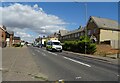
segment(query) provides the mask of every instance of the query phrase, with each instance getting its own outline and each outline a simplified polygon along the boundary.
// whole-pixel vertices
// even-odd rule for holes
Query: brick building
[[[5,47],[6,45],[6,33],[7,35],[6,27],[4,25],[0,25],[0,47]]]
[[[21,42],[21,38],[19,37],[14,37],[13,40],[13,44],[20,44]]]
[[[13,43],[14,32],[12,31],[7,31],[7,39],[6,37],[7,46],[10,46],[11,47]]]

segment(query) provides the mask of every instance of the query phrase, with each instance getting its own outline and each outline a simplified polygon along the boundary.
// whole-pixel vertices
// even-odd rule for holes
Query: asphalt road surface
[[[52,52],[45,50],[47,49],[42,48],[32,47],[28,47],[37,65],[40,70],[40,72],[44,73],[47,76],[49,81],[61,80],[68,81],[118,81],[119,76],[118,71],[118,65],[116,65],[106,61],[94,60],[96,59],[89,58],[82,56],[75,58],[77,57],[73,57],[73,54],[64,52]]]

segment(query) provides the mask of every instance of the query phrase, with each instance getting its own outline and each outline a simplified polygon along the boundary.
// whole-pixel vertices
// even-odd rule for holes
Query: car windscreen
[[[60,45],[60,42],[52,42],[52,45]]]

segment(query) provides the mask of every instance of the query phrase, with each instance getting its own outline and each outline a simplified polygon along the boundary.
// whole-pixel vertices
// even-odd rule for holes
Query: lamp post
[[[85,5],[85,21],[87,24],[87,3],[83,4]],[[87,35],[87,26],[85,26],[85,40],[88,40],[86,39]],[[87,51],[86,48],[87,50],[86,42],[85,43],[85,55]]]
[[[87,3],[84,3],[85,9],[85,23],[87,23]],[[87,33],[87,27],[85,25],[85,39],[86,41]],[[85,55],[87,51],[86,48],[87,50],[86,42],[85,43]],[[74,1],[77,3],[80,3],[76,1]]]

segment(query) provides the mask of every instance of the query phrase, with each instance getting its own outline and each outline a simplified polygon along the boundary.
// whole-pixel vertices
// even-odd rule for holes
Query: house
[[[64,41],[63,36],[69,31],[65,30],[59,30],[58,35],[58,40],[62,41],[60,42]]]
[[[85,27],[80,26],[79,28],[73,31],[59,30],[59,39],[62,43],[63,42],[67,40],[76,40],[80,38],[80,36],[86,35],[85,34]]]
[[[6,28],[4,25],[0,25],[0,47],[5,47],[6,45],[6,31],[7,33]]]
[[[12,31],[7,31],[6,38],[7,46],[10,46],[11,47],[13,43],[14,32]]]
[[[91,15],[87,23],[86,27],[81,27],[81,26],[77,29],[72,31],[60,30],[59,29],[58,37],[61,42],[64,42],[66,40],[76,40],[80,38],[80,36],[82,36],[86,34],[87,35],[88,35],[93,43],[101,44],[102,43],[107,44],[113,46],[111,47],[116,49],[120,48],[120,36],[119,38],[120,32],[120,27],[118,27],[118,23],[117,21],[105,18],[98,17],[92,16]]]
[[[120,43],[118,34],[119,36],[120,33],[120,27],[118,27],[118,22],[117,21],[105,18],[91,16],[88,21],[87,26],[87,34],[91,39],[92,40],[98,44],[105,43],[103,44],[108,44],[112,46],[114,46],[111,44],[116,44],[117,47],[119,42]],[[118,43],[115,43],[116,42]]]
[[[13,40],[13,44],[20,44],[21,42],[21,38],[19,37],[14,37]]]
[[[50,40],[58,40],[58,35],[55,31],[55,33],[48,36],[47,39]]]

